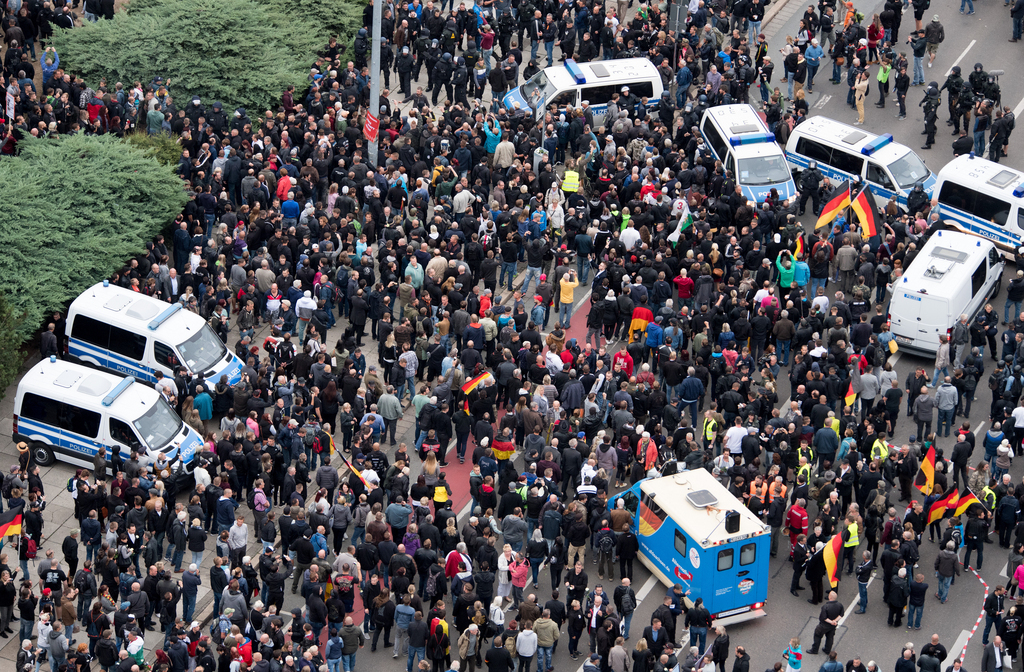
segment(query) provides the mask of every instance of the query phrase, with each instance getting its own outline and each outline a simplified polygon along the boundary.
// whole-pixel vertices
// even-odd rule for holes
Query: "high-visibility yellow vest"
[[[566,170],[563,177],[562,188],[563,192],[574,192],[578,191],[579,183],[579,177],[577,171]]]
[[[989,511],[993,511],[996,503],[996,494],[987,484],[982,491],[982,496],[981,500]]]
[[[887,444],[879,439],[876,439],[871,450],[871,460],[878,459],[883,462],[887,459],[889,452]]]
[[[447,490],[444,486],[436,486],[434,493],[433,501],[442,503],[448,501],[448,497]]]
[[[717,422],[712,418],[705,418],[703,425],[704,434],[706,441],[713,441],[717,433]]]
[[[808,462],[798,468],[797,474],[798,478],[800,474],[804,474],[806,481],[804,482],[809,483],[811,478],[812,468],[813,468],[810,462]]]
[[[844,547],[855,547],[859,545],[858,526],[856,522],[855,522],[848,525],[847,529],[849,533],[849,539],[844,543]]]

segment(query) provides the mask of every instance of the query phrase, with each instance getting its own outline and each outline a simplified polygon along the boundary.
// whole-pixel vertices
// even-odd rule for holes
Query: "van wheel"
[[[37,443],[33,443],[31,449],[34,461],[41,466],[47,466],[51,465],[56,461],[51,447],[43,443]]]
[[[989,299],[993,299],[997,297],[1000,291],[1001,287],[1002,280],[1002,276],[1000,276],[994,286],[990,294]]]

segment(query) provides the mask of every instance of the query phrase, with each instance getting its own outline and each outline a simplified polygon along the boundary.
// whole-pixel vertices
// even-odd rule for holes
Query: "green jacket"
[[[787,254],[790,260],[790,265],[787,269],[782,263],[784,251],[777,256],[775,264],[780,274],[779,287],[787,289],[791,287],[795,274],[795,263],[791,254]]]

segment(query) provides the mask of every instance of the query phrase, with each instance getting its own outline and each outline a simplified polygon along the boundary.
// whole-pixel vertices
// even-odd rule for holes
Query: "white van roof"
[[[809,117],[794,128],[791,138],[802,134],[874,158],[881,163],[887,165],[908,153],[911,149],[894,141],[891,134],[876,135],[856,127],[848,125],[820,115]]]
[[[100,370],[53,358],[40,361],[22,378],[18,388],[19,393],[30,392],[48,399],[56,397],[87,409],[98,410],[102,408],[116,417],[133,420],[145,413],[156,401],[159,392],[130,377],[126,378]]]
[[[110,284],[105,281],[94,285],[73,300],[68,314],[82,313],[139,334],[162,334],[175,346],[187,337],[189,333],[201,328],[204,322],[201,317],[185,309],[180,302],[172,304]],[[174,334],[173,339],[166,334]]]
[[[568,78],[565,86],[603,84],[620,82],[627,87],[632,80],[656,78],[660,81],[660,74],[652,62],[645,58],[629,58],[615,60],[578,63],[573,60],[567,61],[564,66],[549,68],[544,71],[549,75],[553,71],[562,73]],[[558,79],[557,83],[561,86],[562,80]]]
[[[974,271],[980,258],[984,259],[995,246],[991,241],[972,235],[956,231],[943,230],[937,232],[932,236],[904,274],[898,286],[905,290],[910,289],[921,293],[945,296],[960,286],[960,282]],[[948,282],[954,278],[959,279],[952,283]]]
[[[754,514],[728,491],[711,473],[704,469],[696,469],[658,478],[643,480],[640,491],[653,497],[656,503],[666,515],[672,519],[704,548],[764,534],[769,530]],[[736,534],[726,533],[724,518],[726,511],[735,511],[740,514],[740,528]],[[701,502],[702,506],[697,506],[694,502]]]
[[[775,141],[775,136],[770,131],[752,106],[748,104],[734,104],[710,107],[705,112],[705,116],[713,121],[724,133],[725,140],[732,146],[735,156],[743,158],[754,156],[781,155],[785,152]]]
[[[938,179],[965,185],[977,190],[1008,199],[1013,198],[1024,199],[1024,173],[1004,165],[968,154],[959,156],[946,163],[938,173]]]

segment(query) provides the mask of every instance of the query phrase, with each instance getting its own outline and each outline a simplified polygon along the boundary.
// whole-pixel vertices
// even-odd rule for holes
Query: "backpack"
[[[75,589],[81,592],[85,589],[87,582],[86,575],[84,570],[79,570],[76,575],[74,581],[74,585]]]
[[[247,504],[250,510],[255,512],[255,489],[250,488],[247,497]]]
[[[30,537],[26,536],[22,538],[25,543],[25,559],[33,559],[37,557],[37,549],[38,551],[37,543]]]
[[[435,595],[437,585],[436,582],[436,577],[440,574],[436,572],[429,575],[425,585],[425,594],[431,596]]]
[[[1,487],[0,485],[0,494],[6,499],[11,499],[11,491],[13,486],[14,474],[7,474],[4,479]]]
[[[599,542],[599,548],[602,553],[612,553],[615,545],[615,541],[612,535],[604,535]]]
[[[74,492],[74,478],[72,477],[73,478],[69,478],[66,485],[66,489],[68,493]]]
[[[626,615],[628,615],[634,612],[636,604],[631,592],[628,591],[621,596],[621,612]]]

